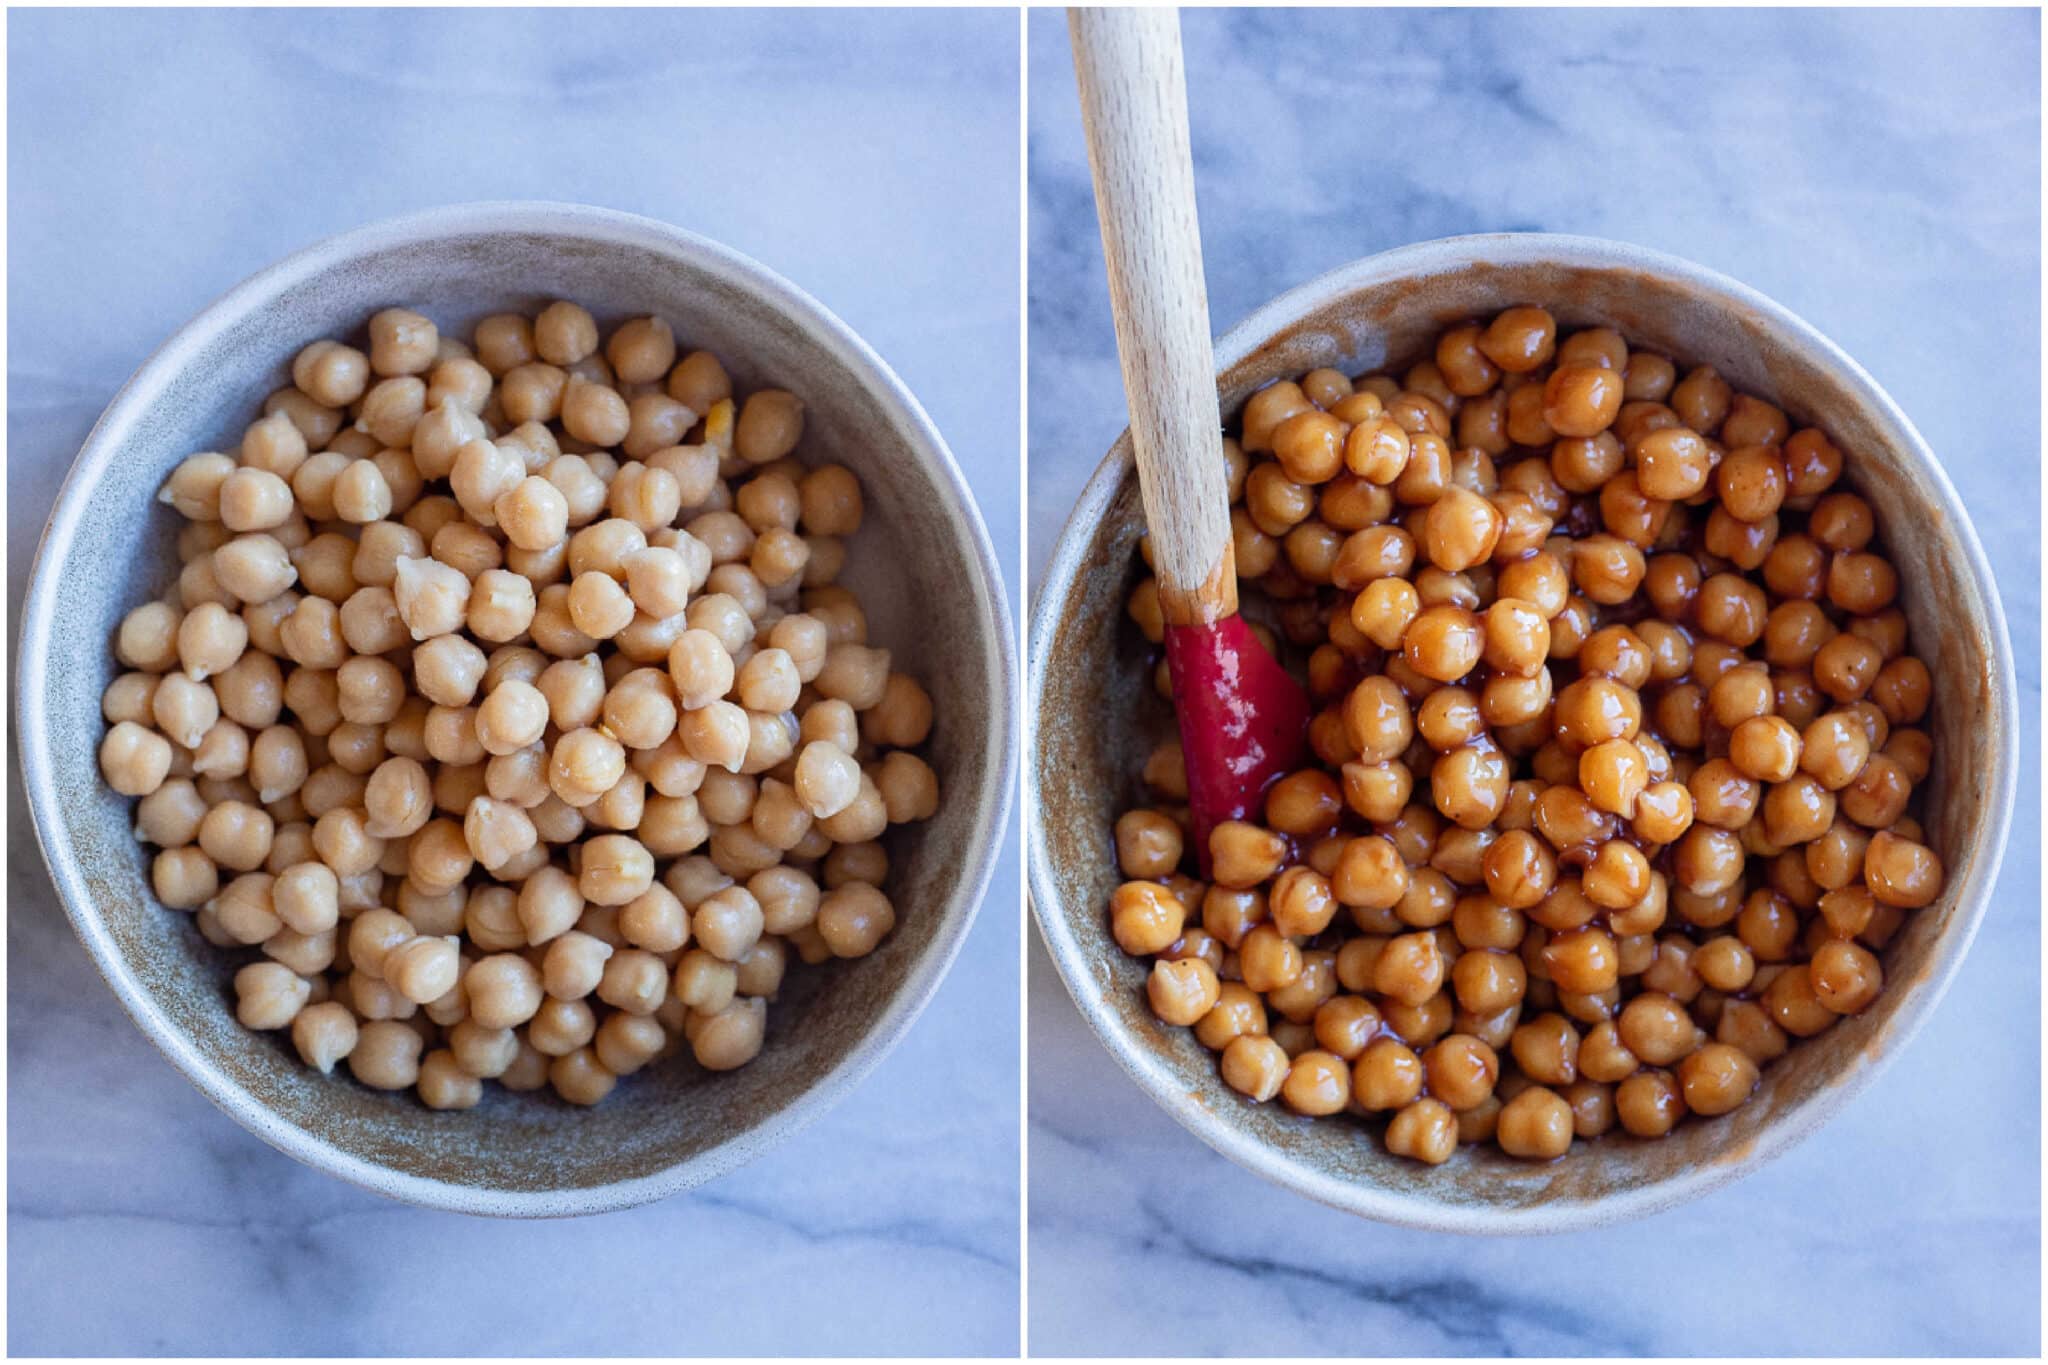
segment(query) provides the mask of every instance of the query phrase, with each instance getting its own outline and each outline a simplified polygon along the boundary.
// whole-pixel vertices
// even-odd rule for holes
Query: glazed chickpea
[[[1350,430],[1346,424],[1321,411],[1312,408],[1291,416],[1274,429],[1272,437],[1274,455],[1291,481],[1300,484],[1320,484],[1328,481],[1344,468],[1345,442]]]
[[[1647,993],[1636,997],[1621,1010],[1617,1023],[1620,1040],[1633,1055],[1654,1066],[1670,1066],[1693,1049],[1697,1036],[1697,1027],[1681,1005],[1669,996],[1657,993]]]
[[[1536,369],[1550,360],[1555,351],[1556,323],[1547,310],[1531,307],[1512,307],[1496,316],[1476,339],[1473,345],[1495,366],[1510,374],[1524,374]]]
[[[1431,562],[1447,571],[1458,572],[1484,562],[1491,557],[1499,540],[1504,522],[1501,512],[1491,501],[1464,488],[1453,487],[1429,506],[1426,514],[1423,541]]]
[[[1759,1079],[1757,1063],[1740,1050],[1723,1043],[1713,1042],[1704,1045],[1681,1060],[1676,1070],[1687,1109],[1704,1116],[1715,1116],[1729,1112],[1747,1100],[1754,1091]]]
[[[1369,1044],[1353,1065],[1352,1092],[1355,1103],[1369,1112],[1403,1108],[1420,1096],[1425,1080],[1425,1069],[1420,1057],[1404,1043],[1394,1038],[1382,1037]]]
[[[1446,1105],[1436,1099],[1419,1099],[1399,1109],[1389,1123],[1385,1137],[1387,1148],[1393,1154],[1435,1165],[1443,1164],[1454,1153],[1459,1139],[1457,1118]]]
[[[1799,769],[1803,754],[1803,742],[1799,731],[1781,717],[1765,715],[1743,720],[1733,728],[1729,743],[1729,763],[1743,775],[1756,781],[1778,783],[1789,780]]]
[[[1822,1006],[1837,1014],[1855,1014],[1867,1007],[1883,989],[1883,972],[1876,956],[1857,943],[1831,938],[1815,952],[1810,967],[1813,993]]]
[[[1409,666],[1424,677],[1439,682],[1453,682],[1469,673],[1478,663],[1483,652],[1484,636],[1479,619],[1466,609],[1451,604],[1427,607],[1417,615],[1403,635],[1403,655]]]
[[[1942,862],[1927,845],[1886,830],[1875,833],[1867,846],[1864,862],[1864,878],[1875,898],[1882,904],[1907,909],[1917,909],[1929,905],[1941,892],[1944,874]]]
[[[1493,1048],[1479,1039],[1466,1034],[1452,1034],[1440,1040],[1426,1050],[1422,1057],[1429,1093],[1455,1111],[1469,1109],[1483,1102],[1492,1094],[1500,1072],[1499,1060]]]
[[[1722,936],[1707,940],[1692,954],[1691,965],[1702,981],[1710,988],[1730,995],[1746,989],[1755,975],[1756,965],[1754,957],[1748,946],[1736,937]]]
[[[1279,834],[1239,821],[1229,821],[1218,825],[1210,833],[1210,849],[1213,879],[1219,884],[1231,887],[1250,887],[1265,881],[1277,871],[1286,853],[1285,841]]]
[[[1326,1051],[1311,1049],[1292,1058],[1279,1092],[1281,1100],[1297,1113],[1312,1116],[1325,1116],[1340,1112],[1350,1100],[1351,1069],[1342,1059]]]
[[[1640,1138],[1664,1137],[1684,1116],[1687,1108],[1680,1084],[1669,1071],[1643,1070],[1625,1078],[1618,1085],[1614,1095],[1616,1115],[1624,1129],[1633,1136]]]
[[[1134,956],[1148,956],[1164,952],[1180,935],[1186,921],[1186,908],[1164,887],[1148,881],[1130,881],[1119,887],[1112,897],[1110,911],[1112,932],[1121,949]]]
[[[1506,1102],[1499,1114],[1496,1139],[1506,1154],[1528,1160],[1551,1160],[1564,1155],[1571,1145],[1575,1129],[1571,1107],[1561,1095],[1538,1084],[1522,1091]]]
[[[1160,960],[1155,963],[1147,981],[1148,1000],[1156,1016],[1166,1023],[1179,1026],[1194,1026],[1217,1005],[1221,987],[1215,972],[1209,963],[1198,958],[1175,961]]]
[[[1382,487],[1396,483],[1408,469],[1415,455],[1416,444],[1409,433],[1390,416],[1372,415],[1355,424],[1344,437],[1343,466],[1351,474],[1369,485]]]
[[[1542,416],[1549,428],[1559,436],[1575,438],[1592,437],[1607,429],[1615,419],[1623,402],[1623,380],[1619,373],[1608,368],[1559,366],[1544,383]]]
[[[1398,936],[1388,942],[1379,954],[1373,977],[1374,989],[1381,995],[1409,1006],[1419,1006],[1436,994],[1444,982],[1447,968],[1435,934],[1415,933]]]
[[[1292,1067],[1286,1051],[1270,1037],[1260,1034],[1243,1034],[1231,1040],[1222,1052],[1221,1065],[1223,1080],[1233,1089],[1262,1104],[1278,1096]]]

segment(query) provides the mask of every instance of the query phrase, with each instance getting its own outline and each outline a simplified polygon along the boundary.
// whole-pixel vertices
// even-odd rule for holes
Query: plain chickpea
[[[596,1016],[591,1007],[582,1000],[561,1000],[551,996],[544,999],[527,1028],[526,1039],[529,1044],[550,1058],[567,1056],[590,1043],[596,1032]]]
[[[189,909],[212,900],[219,885],[219,870],[213,858],[199,845],[163,849],[152,861],[152,884],[159,900],[171,908]]]
[[[312,984],[276,961],[245,965],[236,973],[233,983],[237,998],[236,1017],[244,1027],[259,1031],[288,1028],[311,996]]]
[[[443,997],[458,984],[460,970],[457,940],[453,937],[415,936],[390,948],[383,954],[380,965],[383,978],[406,998],[423,1005]]]
[[[293,1018],[290,1025],[292,1042],[302,1061],[323,1074],[330,1074],[335,1064],[347,1058],[358,1042],[358,1027],[355,1017],[343,1003],[329,1001],[305,1005]]]
[[[734,703],[715,700],[694,709],[686,709],[678,719],[678,733],[689,756],[701,763],[738,773],[745,761],[753,730],[746,711]],[[863,778],[862,793],[869,791],[873,785]]]
[[[856,881],[837,886],[821,898],[816,920],[817,929],[833,956],[843,958],[864,956],[874,951],[894,927],[895,911],[887,896],[874,886]]]
[[[560,399],[560,421],[569,435],[594,447],[607,448],[620,445],[630,429],[630,413],[627,401],[615,390],[572,373],[568,378]]]
[[[679,636],[670,648],[668,666],[682,709],[692,711],[712,706],[731,690],[737,673],[731,655],[719,637],[709,630],[689,629]]]
[[[708,413],[715,404],[732,396],[731,382],[718,358],[709,351],[694,351],[679,360],[669,375],[666,388],[669,395],[700,413]]]
[[[126,797],[146,796],[158,789],[166,779],[173,761],[172,744],[162,736],[132,721],[124,720],[113,726],[100,743],[99,758],[102,774],[113,789]]]
[[[227,800],[213,806],[200,825],[198,844],[215,863],[239,872],[247,872],[261,866],[268,853],[275,823],[268,812],[239,800]]]
[[[795,395],[784,390],[764,389],[751,394],[741,406],[733,436],[733,449],[742,460],[755,465],[770,463],[790,454],[803,435],[804,405]]]
[[[929,819],[938,812],[939,786],[935,771],[919,757],[900,750],[885,755],[873,776],[873,782],[881,797],[890,824],[902,824]]]
[[[414,311],[393,307],[374,314],[369,321],[370,365],[375,374],[387,376],[424,373],[433,364],[438,352],[440,338],[438,330],[430,320]]]
[[[693,1055],[701,1066],[713,1071],[730,1070],[743,1065],[758,1055],[765,1037],[766,1005],[761,999],[737,999],[717,1012],[696,1020],[696,1032],[690,1039]]]
[[[566,367],[577,364],[596,352],[600,340],[597,323],[589,312],[573,302],[556,301],[544,308],[531,324],[532,351],[550,364]]]
[[[520,1040],[511,1028],[487,1028],[476,1023],[473,1019],[465,1018],[451,1027],[447,1035],[448,1049],[456,1064],[469,1075],[481,1079],[495,1079],[503,1076],[520,1054]]]
[[[482,1080],[463,1069],[451,1050],[442,1048],[428,1052],[421,1062],[416,1083],[420,1099],[428,1108],[438,1110],[459,1110],[473,1108],[481,1101],[483,1092]]]
[[[527,1023],[541,1006],[543,994],[540,970],[524,957],[513,952],[491,954],[476,962],[463,977],[463,984],[469,1003],[471,1018],[484,1028],[514,1027]]]
[[[656,316],[629,320],[616,329],[606,348],[606,355],[620,383],[625,384],[651,383],[664,377],[675,363],[676,347],[673,332],[666,322]]]
[[[425,1047],[421,1035],[406,1024],[397,1020],[381,1019],[363,1023],[358,1030],[355,1045],[346,1055],[351,1073],[358,1082],[375,1089],[400,1090],[413,1086],[418,1081],[420,1057]]]

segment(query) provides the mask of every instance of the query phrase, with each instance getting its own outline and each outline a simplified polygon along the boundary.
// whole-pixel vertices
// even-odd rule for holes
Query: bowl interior
[[[1007,671],[1003,609],[981,554],[978,521],[938,439],[869,354],[763,271],[680,234],[645,231],[612,223],[465,228],[402,235],[285,265],[155,359],[108,415],[63,497],[77,512],[69,534],[54,533],[38,570],[61,584],[24,657],[55,807],[38,812],[60,882],[110,977],[152,1034],[231,1112],[289,1150],[408,1197],[484,1211],[508,1211],[502,1195],[531,1196],[515,1211],[567,1213],[650,1197],[733,1166],[794,1121],[829,1078],[853,1079],[923,1004],[972,917],[1003,792]],[[251,1034],[234,1021],[227,985],[235,956],[204,943],[188,918],[155,905],[129,807],[98,781],[99,696],[117,668],[108,642],[123,612],[175,581],[177,516],[153,497],[170,467],[197,449],[232,449],[301,346],[326,336],[362,339],[362,323],[376,308],[404,303],[463,336],[478,318],[508,309],[532,313],[556,297],[580,301],[605,325],[651,312],[670,321],[684,349],[711,348],[744,390],[772,384],[794,389],[808,405],[801,459],[844,462],[860,475],[868,512],[843,576],[867,605],[871,635],[932,692],[936,724],[926,751],[946,795],[935,819],[891,832],[889,884],[899,927],[870,959],[813,970],[794,962],[761,1057],[740,1071],[712,1077],[684,1055],[649,1067],[592,1110],[492,1087],[479,1112],[445,1113],[304,1069],[281,1034]]]
[[[1846,482],[1870,500],[1899,573],[1913,644],[1935,675],[1935,762],[1924,791],[1929,837],[1949,869],[1945,895],[1912,918],[1884,955],[1888,986],[1875,1005],[1767,1068],[1759,1095],[1726,1118],[1691,1122],[1660,1142],[1605,1136],[1548,1167],[1516,1162],[1490,1146],[1465,1148],[1437,1169],[1389,1156],[1357,1120],[1301,1120],[1278,1104],[1254,1105],[1229,1090],[1191,1031],[1160,1026],[1145,1003],[1143,965],[1116,949],[1104,909],[1117,880],[1110,831],[1116,815],[1143,796],[1135,775],[1154,741],[1172,735],[1172,715],[1150,688],[1151,649],[1122,608],[1142,570],[1134,550],[1144,522],[1126,436],[1111,453],[1076,513],[1042,589],[1032,668],[1037,740],[1032,777],[1038,801],[1033,895],[1054,954],[1084,1011],[1122,1062],[1160,1101],[1225,1153],[1325,1201],[1392,1221],[1475,1230],[1558,1228],[1643,1213],[1700,1192],[1816,1125],[1834,1105],[1815,1101],[1857,1084],[1940,992],[1984,907],[2009,811],[2014,754],[2002,623],[1971,563],[1974,537],[1949,486],[1915,454],[1916,437],[1864,377],[1760,299],[1724,293],[1714,276],[1659,270],[1619,248],[1510,237],[1432,244],[1360,263],[1274,303],[1218,343],[1219,389],[1226,414],[1265,383],[1327,365],[1355,375],[1414,363],[1446,326],[1523,302],[1552,308],[1564,328],[1603,324],[1684,364],[1713,363],[1737,388],[1782,404],[1799,424],[1823,426],[1848,455]]]

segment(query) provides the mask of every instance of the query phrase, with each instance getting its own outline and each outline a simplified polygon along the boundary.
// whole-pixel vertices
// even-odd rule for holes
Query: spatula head
[[[1165,643],[1186,767],[1193,832],[1204,876],[1209,870],[1209,832],[1219,823],[1253,818],[1260,809],[1268,786],[1303,763],[1311,706],[1304,689],[1261,644],[1241,615],[1233,613],[1211,624],[1166,626]]]

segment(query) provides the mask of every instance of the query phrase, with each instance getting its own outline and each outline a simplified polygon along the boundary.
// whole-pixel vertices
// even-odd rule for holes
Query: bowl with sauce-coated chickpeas
[[[1015,669],[1006,609],[985,526],[939,432],[886,364],[814,299],[730,249],[649,219],[575,205],[477,203],[378,224],[319,243],[245,281],[180,331],[132,377],[87,439],[46,527],[23,615],[18,706],[26,790],[52,877],[84,944],[136,1023],[207,1096],[265,1140],[311,1165],[407,1202],[493,1216],[562,1216],[626,1207],[692,1187],[759,1153],[852,1087],[907,1030],[952,961],[986,890],[1012,779]]]
[[[1952,980],[1990,899],[2018,781],[2015,675],[1997,590],[1964,506],[1912,423],[1853,360],[1783,307],[1700,266],[1622,243],[1544,234],[1495,234],[1418,244],[1353,263],[1267,304],[1216,345],[1234,554],[1245,615],[1311,693],[1308,757],[1264,792],[1254,812],[1194,846],[1129,438],[1114,447],[1081,497],[1038,592],[1026,689],[1035,719],[1030,893],[1044,940],[1082,1014],[1139,1086],[1210,1146],[1269,1179],[1329,1205],[1392,1223],[1481,1234],[1569,1230],[1645,1215],[1734,1180],[1815,1130],[1903,1048]]]

